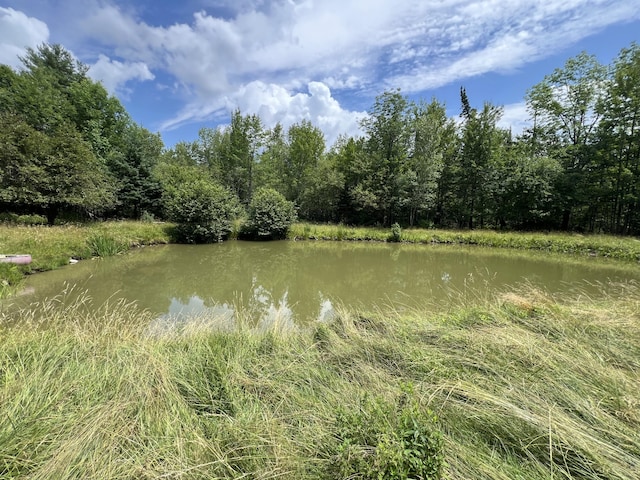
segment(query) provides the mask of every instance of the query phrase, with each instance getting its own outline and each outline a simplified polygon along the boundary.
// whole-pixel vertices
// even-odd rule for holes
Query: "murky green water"
[[[228,242],[221,244],[196,246],[174,245],[144,248],[122,256],[84,261],[60,270],[29,276],[24,293],[3,305],[4,309],[33,306],[74,286],[71,297],[85,290],[97,306],[110,299],[123,298],[151,311],[160,319],[178,319],[208,312],[230,321],[239,309],[258,321],[267,322],[277,318],[301,323],[331,317],[335,305],[340,304],[370,308],[374,306],[405,308],[422,307],[437,308],[488,296],[494,292],[526,281],[552,292],[575,292],[579,290],[594,296],[603,287],[591,284],[613,281],[640,280],[640,269],[594,259],[570,260],[546,254],[522,253],[474,248],[372,243],[324,242]]]

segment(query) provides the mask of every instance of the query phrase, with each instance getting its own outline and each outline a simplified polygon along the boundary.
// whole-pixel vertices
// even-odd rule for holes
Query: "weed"
[[[328,469],[329,478],[337,478],[390,479],[388,480],[415,478],[434,480],[441,479],[444,467],[443,438],[437,427],[437,419],[431,411],[421,406],[410,388],[393,403],[380,397],[364,396],[356,409],[339,408],[337,416],[337,425],[338,439],[337,454],[333,457]]]
[[[116,255],[127,251],[129,247],[127,244],[112,237],[104,234],[97,233],[92,235],[86,240],[92,256],[105,257]]]

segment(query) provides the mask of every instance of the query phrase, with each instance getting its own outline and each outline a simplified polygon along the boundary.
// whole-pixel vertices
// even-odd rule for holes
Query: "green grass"
[[[640,289],[639,285],[619,285],[617,295],[558,300],[529,287],[440,313],[342,310],[334,321],[292,330],[276,325],[269,331],[252,330],[250,319],[240,318],[232,331],[218,332],[195,327],[177,336],[150,336],[145,329],[152,319],[126,304],[104,305],[99,313],[87,313],[82,300],[68,307],[51,302],[42,318],[23,311],[21,318],[0,319],[0,478],[146,479],[274,478],[287,479],[345,478],[352,464],[368,475],[348,478],[371,478],[377,468],[389,472],[400,464],[396,446],[413,431],[442,437],[441,453],[446,463],[446,479],[637,479],[640,461]]]
[[[105,256],[117,254],[137,246],[170,243],[172,224],[126,221],[124,222],[110,222],[75,225],[56,226],[52,227],[41,225],[28,226],[22,225],[13,225],[0,223],[0,253],[9,254],[30,254],[33,260],[30,265],[16,267],[0,264],[0,298],[11,293],[20,282],[24,274],[55,269],[68,264],[71,258],[82,259],[98,256]]]
[[[500,232],[488,230],[467,230],[463,231],[419,229],[402,229],[400,240],[407,243],[476,245],[488,247],[546,251],[558,253],[613,258],[628,261],[640,262],[640,240],[632,237],[620,237],[608,235],[586,235],[567,233]],[[350,227],[342,225],[296,223],[290,229],[289,238],[303,240],[386,241],[392,236],[392,228],[358,227]]]

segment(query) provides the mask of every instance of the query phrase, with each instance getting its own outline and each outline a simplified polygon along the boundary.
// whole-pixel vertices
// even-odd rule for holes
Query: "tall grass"
[[[45,312],[44,318],[25,311],[17,318],[0,318],[0,406],[0,478],[194,478],[374,478],[376,468],[388,473],[404,463],[393,442],[408,441],[409,420],[416,422],[414,430],[431,439],[446,462],[444,473],[449,479],[638,479],[640,456],[640,286],[627,283],[614,295],[591,299],[583,295],[563,302],[528,286],[442,313],[341,310],[332,322],[315,324],[305,329],[251,328],[252,321],[237,321],[234,329],[191,328],[180,335],[149,335],[151,317],[124,303],[104,305],[98,314],[86,308],[86,297],[69,306],[56,301],[37,307]]]

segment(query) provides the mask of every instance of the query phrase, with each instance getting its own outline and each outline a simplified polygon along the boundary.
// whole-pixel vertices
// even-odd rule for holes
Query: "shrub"
[[[400,242],[402,239],[402,230],[399,224],[398,223],[394,223],[391,227],[391,233],[387,240],[390,242]]]
[[[248,220],[245,225],[243,233],[253,238],[270,239],[285,238],[289,228],[296,219],[296,213],[293,203],[286,200],[284,196],[275,190],[268,188],[261,188],[255,192],[249,206]]]
[[[17,214],[2,212],[4,213],[0,213],[0,222],[17,224],[20,225],[47,225],[47,219],[40,215],[35,214],[31,215],[17,215]]]
[[[228,237],[233,228],[233,222],[241,209],[237,197],[226,188],[207,178],[196,178],[181,184],[165,192],[164,203],[168,217],[177,224],[176,229],[177,240],[189,243],[206,243],[219,242]]]
[[[437,480],[442,478],[444,469],[443,438],[436,426],[436,418],[434,414],[420,405],[409,388],[396,403],[391,403],[381,398],[363,397],[360,408],[353,410],[339,409],[337,416],[338,443],[337,452],[330,463],[329,473],[333,478],[392,479],[418,478],[427,480]]]

